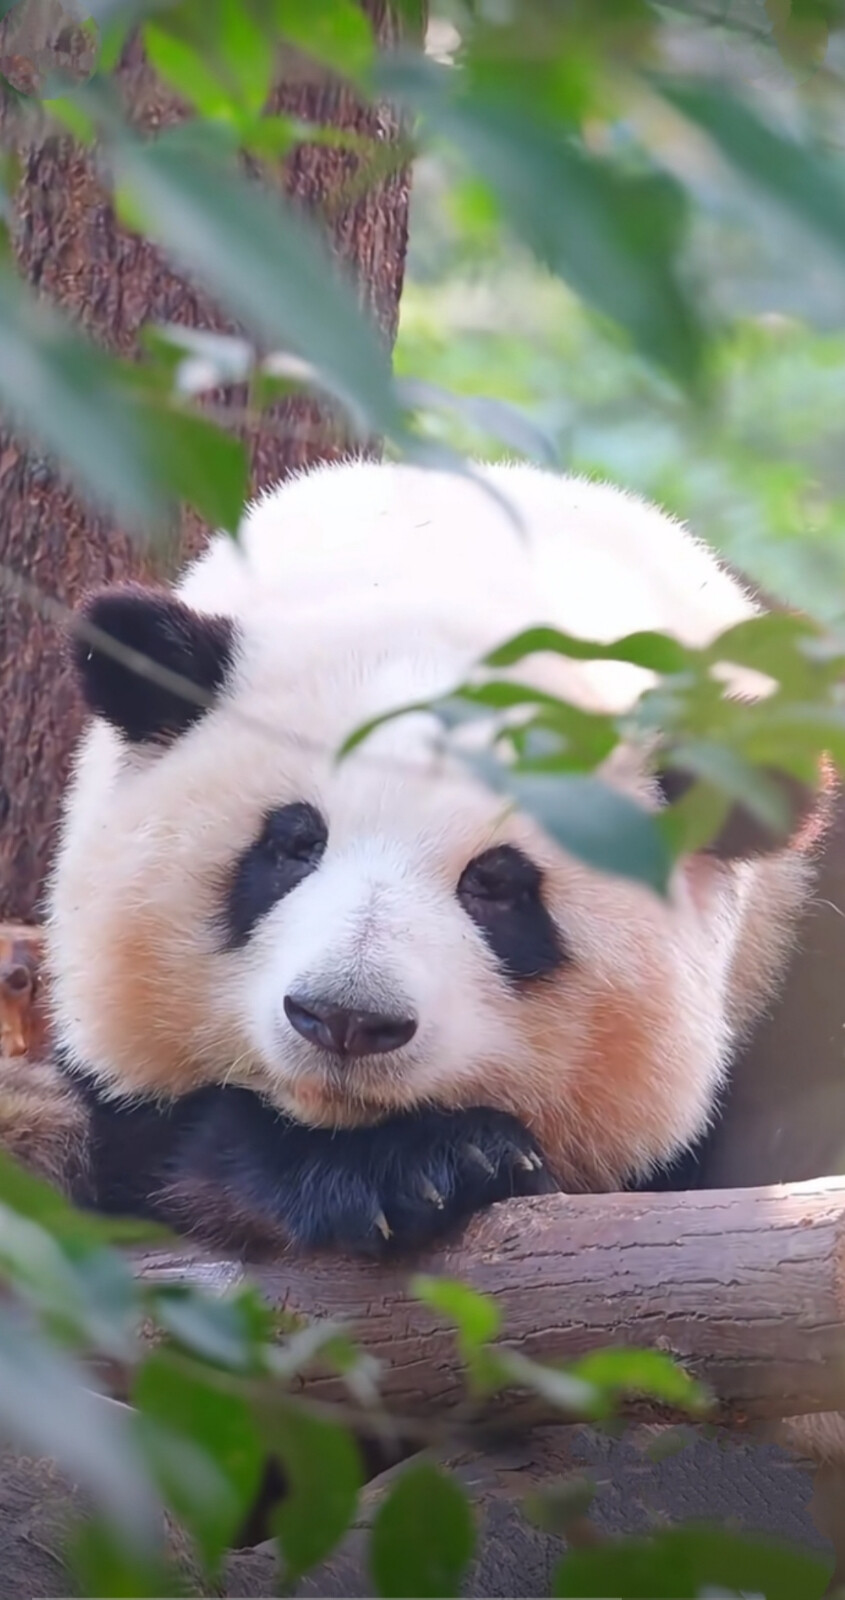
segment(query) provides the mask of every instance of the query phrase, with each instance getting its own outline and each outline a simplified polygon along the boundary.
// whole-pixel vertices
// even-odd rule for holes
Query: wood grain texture
[[[24,143],[13,233],[20,268],[32,287],[60,307],[97,342],[128,357],[137,351],[141,328],[151,320],[237,332],[195,285],[176,274],[153,246],[119,227],[90,160],[66,138],[29,137]],[[35,915],[53,850],[61,795],[82,715],[66,663],[61,629],[25,601],[0,589],[0,917],[27,921]],[[83,504],[57,473],[55,466],[0,425],[0,574],[5,567],[69,607],[92,586],[149,574],[153,566],[123,532]],[[351,270],[386,342],[395,337],[407,239],[409,173],[399,169],[348,199],[360,157],[338,148],[300,148],[277,176],[265,174],[310,210],[325,214],[335,251]],[[69,71],[84,67],[85,38],[53,0],[23,0],[0,26],[0,67],[17,87],[30,91],[53,60]],[[259,489],[297,468],[342,452],[346,442],[312,404],[290,399],[269,412],[262,427],[252,436],[252,489]],[[384,146],[397,138],[398,120],[389,107],[363,108],[346,86],[287,62],[293,80],[276,88],[272,108],[366,135]],[[131,119],[148,130],[182,120],[185,108],[155,81],[136,39],[127,48],[117,77]],[[207,533],[194,515],[186,513],[169,559],[199,550]],[[397,27],[386,0],[363,0],[383,43],[394,39]],[[20,131],[10,125],[11,103],[0,101],[0,135],[6,143]]]
[[[564,1362],[612,1343],[664,1350],[710,1386],[718,1401],[716,1418],[726,1424],[845,1408],[845,1182],[838,1180],[783,1188],[670,1195],[552,1196],[503,1204],[474,1220],[459,1242],[393,1268],[332,1257],[287,1258],[258,1268],[192,1251],[139,1254],[137,1273],[222,1290],[249,1275],[276,1307],[310,1318],[329,1316],[347,1321],[361,1346],[383,1364],[382,1387],[386,1405],[398,1417],[442,1416],[464,1396],[463,1376],[451,1331],[409,1295],[410,1268],[453,1277],[493,1297],[501,1310],[506,1345],[538,1360]],[[319,1375],[308,1381],[309,1394],[336,1399],[335,1380]],[[496,1401],[496,1412],[517,1418],[523,1399],[511,1394]],[[555,1414],[533,1404],[530,1419],[536,1423]]]

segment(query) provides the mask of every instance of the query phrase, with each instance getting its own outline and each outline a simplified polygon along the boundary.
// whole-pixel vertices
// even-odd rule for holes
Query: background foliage
[[[89,62],[82,78],[46,81],[37,95],[3,84],[31,138],[53,125],[96,149],[121,216],[200,282],[242,328],[238,338],[150,327],[142,361],[124,362],[97,349],[20,281],[8,237],[0,253],[0,405],[84,492],[144,539],[160,536],[179,501],[234,533],[248,476],[244,445],[199,404],[210,391],[246,381],[254,408],[302,386],[318,395],[363,438],[380,434],[390,455],[467,472],[466,454],[510,453],[606,476],[649,493],[680,513],[786,608],[697,653],[650,634],[595,648],[652,668],[656,683],[624,725],[525,696],[517,667],[537,647],[579,655],[597,650],[545,629],[508,644],[441,708],[447,729],[466,712],[490,719],[489,781],[516,793],[570,849],[663,890],[677,851],[705,838],[737,796],[776,826],[786,822],[779,793],[759,770],[767,762],[809,776],[822,749],[845,767],[845,483],[841,448],[845,285],[845,10],[839,0],[470,0],[432,4],[426,51],[417,0],[398,0],[407,30],[401,50],[380,57],[356,0],[67,0],[68,17],[88,30]],[[317,1356],[344,1371],[352,1406],[378,1408],[378,1378],[336,1329],[282,1330],[250,1290],[223,1300],[135,1284],[111,1237],[10,1168],[0,1173],[0,1270],[17,1293],[0,1315],[0,1426],[28,1448],[49,1451],[87,1486],[95,1514],[73,1545],[79,1580],[89,1594],[173,1594],[159,1512],[164,1505],[188,1532],[210,1579],[252,1500],[268,1449],[283,1460],[290,1487],[277,1532],[288,1583],[323,1557],[350,1525],[362,1472],[357,1447],[342,1422],[294,1399],[290,1379]],[[319,223],[245,177],[241,152],[275,165],[300,142],[345,136],[264,113],[281,46],[351,80],[363,97],[390,96],[407,114],[406,142],[393,154],[358,140],[359,182],[411,154],[417,163],[411,266],[394,369],[327,250]],[[692,1595],[711,1592],[820,1595],[825,1576],[808,1557],[724,1534],[678,1529],[635,1544],[574,1547],[554,1579],[557,1594]],[[402,1475],[373,1528],[371,1566],[376,1593],[454,1595],[473,1549],[473,1520],[461,1489],[429,1462]],[[659,820],[602,792],[593,770],[622,733],[663,743],[664,758],[698,774],[698,787]],[[191,109],[183,126],[143,139],[125,120],[112,75],[128,30],[139,25],[153,66]],[[457,1287],[420,1285],[420,1293],[456,1322],[472,1381],[550,1384],[549,1375],[508,1368],[491,1314]],[[675,1370],[619,1355],[613,1367],[555,1377],[564,1411],[600,1418],[627,1388],[678,1395]],[[771,676],[776,692],[754,708],[725,705],[712,670],[724,658],[754,666]],[[97,1352],[129,1372],[135,1413],[115,1412],[94,1397],[82,1362]],[[10,145],[1,170],[6,218],[18,166]],[[136,1341],[142,1315],[165,1336],[151,1354]]]

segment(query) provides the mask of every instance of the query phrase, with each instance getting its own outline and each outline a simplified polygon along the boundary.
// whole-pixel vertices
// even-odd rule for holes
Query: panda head
[[[667,903],[636,883],[604,877],[561,851],[528,817],[512,812],[438,748],[426,713],[403,715],[337,763],[337,747],[353,727],[388,707],[417,702],[452,684],[457,660],[453,638],[422,615],[379,624],[340,606],[317,622],[306,606],[281,629],[272,605],[231,616],[202,612],[171,592],[129,588],[95,595],[85,610],[89,630],[73,647],[86,706],[94,713],[70,788],[50,900],[50,959],[57,1034],[69,1055],[117,1095],[175,1095],[208,1082],[245,1083],[303,1122],[343,1127],[425,1104],[500,1106],[529,1123],[568,1184],[612,1184],[668,1158],[704,1127],[749,989],[764,982],[800,884],[797,857],[759,855],[761,841],[738,835],[734,816],[719,847],[683,866]],[[658,786],[619,750],[604,775],[650,805],[662,803]],[[138,676],[136,651],[152,663],[153,678]],[[91,624],[119,647],[99,648]]]

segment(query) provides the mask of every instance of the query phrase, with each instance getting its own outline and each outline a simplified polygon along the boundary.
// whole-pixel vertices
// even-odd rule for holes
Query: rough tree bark
[[[125,356],[136,350],[139,331],[151,319],[229,330],[211,302],[170,269],[156,250],[120,229],[88,160],[66,140],[53,138],[26,150],[16,209],[15,244],[21,266],[30,283],[69,313],[96,340]],[[59,800],[80,715],[64,664],[60,629],[30,606],[0,589],[0,918],[26,922],[35,916],[53,845]],[[0,428],[0,562],[69,606],[90,586],[144,573],[149,568],[126,535],[82,504],[52,467],[7,430]],[[294,153],[283,178],[294,197],[327,213],[336,250],[357,275],[362,295],[388,342],[395,337],[406,247],[409,185],[407,170],[395,171],[348,202],[343,193],[357,172],[358,158],[341,150],[307,146]],[[308,403],[292,400],[277,407],[252,444],[253,489],[343,447]],[[24,0],[0,26],[0,68],[19,88],[29,90],[50,49],[74,61],[74,32],[58,0]],[[387,141],[397,138],[398,121],[389,108],[364,109],[345,86],[302,70],[276,89],[273,108]],[[133,119],[147,126],[171,124],[184,114],[177,101],[155,81],[135,40],[127,49],[118,76]],[[361,0],[384,43],[393,41],[397,25],[387,0]],[[187,514],[180,529],[183,554],[200,547],[205,530]]]
[[[845,1408],[845,1179],[817,1183],[755,1190],[657,1195],[558,1195],[498,1205],[474,1220],[458,1242],[414,1261],[413,1268],[452,1278],[493,1297],[501,1314],[506,1346],[536,1360],[566,1362],[612,1343],[663,1350],[711,1388],[716,1404],[712,1419],[734,1424]],[[396,1418],[441,1419],[466,1395],[462,1366],[451,1330],[408,1293],[409,1262],[392,1267],[333,1257],[296,1257],[254,1267],[188,1250],[138,1254],[135,1267],[139,1275],[225,1290],[248,1273],[277,1308],[306,1318],[331,1317],[350,1325],[362,1348],[381,1362],[384,1404]],[[496,1397],[492,1417],[536,1424],[556,1419],[561,1413],[542,1401],[512,1393]],[[308,1379],[308,1396],[334,1401],[341,1395],[335,1378],[317,1375]]]

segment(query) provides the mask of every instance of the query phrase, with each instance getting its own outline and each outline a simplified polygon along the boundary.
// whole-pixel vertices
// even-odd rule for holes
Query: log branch
[[[414,1298],[408,1285],[411,1269],[455,1278],[494,1298],[502,1314],[503,1342],[510,1348],[544,1362],[567,1362],[596,1349],[618,1344],[662,1349],[708,1386],[716,1398],[715,1420],[732,1425],[845,1409],[845,1180],[831,1179],[808,1184],[752,1190],[658,1195],[555,1196],[506,1203],[475,1219],[458,1242],[398,1265],[375,1265],[333,1257],[290,1257],[254,1268],[194,1250],[137,1253],[134,1264],[140,1277],[200,1285],[220,1292],[249,1277],[277,1309],[303,1317],[343,1319],[362,1348],[381,1362],[384,1405],[397,1419],[445,1417],[467,1394],[453,1332]],[[338,1379],[318,1373],[306,1381],[309,1397],[329,1401],[340,1399]],[[492,1415],[504,1422],[525,1415],[525,1396],[498,1396]],[[551,1420],[556,1414],[532,1401],[530,1421]]]

